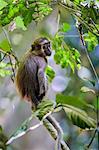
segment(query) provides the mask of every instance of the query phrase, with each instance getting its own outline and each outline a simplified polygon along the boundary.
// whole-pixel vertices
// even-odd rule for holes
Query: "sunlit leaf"
[[[11,75],[11,70],[7,69],[8,65],[6,63],[2,62],[0,62],[0,76],[3,77],[8,76],[6,75]]]
[[[27,29],[24,24],[23,19],[19,16],[18,15],[15,19],[16,27],[21,28],[24,30],[26,30]]]
[[[66,32],[70,30],[71,28],[70,24],[67,23],[63,23],[63,27],[62,28],[63,32]]]
[[[7,52],[11,50],[11,48],[7,39],[2,40],[4,41],[0,41],[0,48],[5,51],[7,51]]]
[[[47,75],[50,82],[51,82],[54,77],[55,77],[55,73],[53,69],[51,68],[53,67],[47,66],[45,71]]]
[[[94,89],[92,89],[88,87],[83,86],[81,89],[82,92],[91,92],[95,94],[95,93]]]
[[[88,116],[86,112],[80,109],[73,106],[68,105],[64,105],[64,107],[63,108],[66,114],[72,122],[73,124],[83,129],[88,128],[95,128],[96,125],[95,120]]]
[[[0,69],[0,76],[3,77],[8,76],[6,75],[11,75],[11,71],[9,70]]]
[[[80,108],[88,108],[86,107],[94,109],[94,107],[93,106],[88,104],[83,100],[76,96],[68,96],[61,94],[57,94],[56,97],[56,103],[59,104],[66,104],[74,106]]]
[[[5,0],[0,0],[0,10],[7,6],[7,2],[3,1]]]

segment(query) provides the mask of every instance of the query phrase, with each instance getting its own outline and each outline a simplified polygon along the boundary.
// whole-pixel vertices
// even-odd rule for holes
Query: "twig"
[[[8,52],[6,52],[0,49],[0,53],[1,51],[4,55],[3,60],[4,58],[4,57],[8,56],[11,66],[13,74],[11,77],[11,78],[14,83],[13,75],[15,78],[15,69],[14,69],[11,57],[13,57],[15,59],[16,63],[15,62],[15,67],[16,69],[16,64],[18,64],[18,60],[13,51],[12,52],[11,42],[9,37],[4,27],[2,27],[2,29],[6,38],[7,38],[10,49],[10,51]],[[2,61],[2,60],[1,59],[1,61]]]
[[[2,27],[3,31],[5,36],[8,41],[9,46],[10,48],[10,52],[5,52],[7,54],[7,55],[10,54],[8,55],[13,56],[17,63],[18,61],[18,60],[13,51],[11,46],[11,42],[9,37],[4,27]],[[4,53],[4,51],[2,51],[3,53]],[[1,50],[1,49],[0,48],[0,50]]]
[[[97,73],[93,64],[90,57],[88,52],[86,46],[83,36],[82,29],[82,25],[80,23],[78,29],[79,29],[80,37],[82,43],[84,47],[84,49],[86,53],[86,55],[91,66],[97,81],[98,83],[99,81],[99,79]]]
[[[50,115],[51,113],[50,111],[48,114],[45,115],[44,117],[42,118],[42,120],[40,121],[41,122],[27,129],[27,130],[21,132],[21,133],[19,133],[19,134],[15,135],[15,133],[10,137],[10,139],[7,141],[6,145],[8,145],[11,144],[15,140],[23,136],[29,132],[36,129],[36,128],[40,127],[41,125],[43,125],[43,120],[46,119],[46,117],[48,117],[48,115]],[[25,126],[26,125],[33,119],[34,116],[35,116],[35,113],[30,116],[22,125],[19,129]],[[16,133],[17,133],[17,132]]]
[[[50,134],[54,139],[55,140],[57,140],[57,136],[59,136],[57,130],[56,128],[55,130],[55,126],[57,125],[53,126],[53,122],[50,123],[47,118],[43,121],[43,123],[44,125],[49,132]],[[63,139],[62,138],[60,142],[61,146],[61,149],[64,150],[70,150],[66,143],[65,143]],[[55,125],[56,120],[54,123]],[[57,144],[57,143],[56,142],[56,144]],[[57,148],[57,150],[58,150],[58,149]]]
[[[4,51],[5,50],[0,49],[0,52],[4,54],[5,56],[9,56],[13,58],[18,62],[18,59],[17,58],[13,53]]]
[[[89,148],[91,145],[94,139],[97,132],[97,130],[96,128],[90,142],[89,143],[86,147]]]
[[[99,31],[96,25],[92,19],[91,17],[90,20],[92,24],[93,24],[99,34]]]
[[[12,61],[10,56],[9,55],[9,60],[11,65],[12,71],[13,73],[11,77],[12,81],[14,82],[13,76],[15,79],[15,70],[14,70]]]
[[[56,149],[54,150],[60,150],[62,147],[62,150],[69,150],[69,148],[65,142],[63,140],[63,132],[59,124],[55,119],[55,118],[50,115],[51,116],[49,116],[46,118],[52,125],[56,130],[57,132],[56,147]]]
[[[83,37],[82,26],[80,23],[78,29],[79,29],[80,37],[82,43],[84,47],[85,52],[91,66],[94,74],[96,78],[97,82],[98,85],[99,83],[99,78],[94,66],[88,53],[85,42]],[[99,117],[98,106],[99,101],[98,98],[99,94],[98,95],[98,97],[96,93],[96,95],[97,99],[97,109],[96,107],[97,111],[97,114],[96,112],[97,116],[97,128],[96,128],[93,136],[89,144],[88,145],[88,149],[90,147],[95,137],[96,133],[98,133],[98,142],[99,140],[99,130],[98,132],[99,128],[98,130],[99,126],[99,119],[98,121]],[[99,148],[99,142],[98,144],[98,150]],[[97,88],[98,92],[99,93],[99,88],[98,90]]]
[[[50,116],[47,117],[47,119],[54,127],[57,131],[57,135],[56,146],[56,150],[60,150],[60,142],[62,139],[63,134],[62,130],[59,125],[57,121],[56,122],[55,118],[50,115]]]
[[[25,131],[22,132],[17,135],[12,137],[7,141],[6,145],[9,145],[10,144],[15,140],[23,136],[29,132],[34,130],[41,126],[43,123],[41,122],[31,127]]]
[[[6,55],[5,53],[3,57],[0,61],[1,62],[2,62],[6,56]]]

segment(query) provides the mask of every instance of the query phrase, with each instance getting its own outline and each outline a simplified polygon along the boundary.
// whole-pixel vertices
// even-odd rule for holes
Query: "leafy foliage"
[[[81,100],[81,99],[74,96],[66,96],[62,94],[58,94],[56,98],[56,101],[59,107],[60,107],[61,105],[64,110],[66,114],[73,123],[75,125],[83,129],[87,128],[91,128],[93,127],[94,129],[95,125],[95,120],[88,116],[86,112],[83,110],[81,109],[88,108],[86,107],[94,109],[93,108],[93,106],[92,105],[88,105],[86,102]]]
[[[43,100],[38,106],[37,111],[35,112],[37,117],[41,120],[44,116],[50,112],[52,112],[54,109],[54,103],[52,101],[48,100]]]
[[[47,66],[45,71],[47,76],[48,76],[49,83],[50,82],[51,82],[55,76],[55,73],[53,69],[51,68],[53,67]]]
[[[90,1],[85,1],[81,3],[82,7],[81,8],[82,14],[82,18],[90,24],[92,23],[90,20],[91,17],[92,21],[93,19],[96,24],[97,22],[98,16],[99,10],[98,12],[99,7],[97,3],[92,0],[88,0]],[[87,13],[87,18],[86,16]]]
[[[64,104],[62,105],[66,104],[71,105],[75,107],[83,109],[86,108],[90,108],[94,109],[92,105],[87,104],[87,102],[76,96],[68,96],[61,94],[57,94],[56,99],[57,104]]]
[[[40,21],[51,12],[54,8],[52,4],[52,3],[56,1],[46,0],[27,0],[29,1],[21,0],[0,0],[0,26],[4,26],[9,25],[9,30],[12,31],[17,28],[21,29],[25,31],[28,28],[26,28],[33,20],[37,23]],[[99,24],[98,26],[99,21],[98,16],[99,18],[99,5],[97,1],[91,0],[76,0],[62,1],[60,0],[56,2],[56,6],[60,5],[64,8],[69,11],[69,13],[73,15],[73,16],[77,22],[82,24],[84,34],[84,38],[86,42],[88,50],[90,51],[94,50],[95,46],[97,46],[99,38]],[[55,52],[54,58],[57,64],[59,64],[64,68],[69,66],[72,70],[74,73],[75,68],[79,69],[81,64],[79,51],[74,48],[70,48],[72,47],[64,42],[64,34],[70,30],[71,28],[70,24],[63,22],[62,26],[61,27],[59,23],[59,27],[58,31],[52,40],[53,50],[54,48]],[[59,94],[56,98],[57,104],[59,107],[63,106],[63,108],[66,114],[73,123],[75,125],[83,129],[88,128],[95,128],[96,124],[95,120],[88,116],[86,112],[82,110],[84,107],[88,107],[93,108],[92,105],[88,105],[85,101],[83,101],[77,97],[69,96],[64,96],[63,94]],[[40,103],[35,113],[37,117],[42,121],[43,117],[54,110],[54,106],[53,102],[49,101],[44,101]],[[5,77],[5,76],[10,74],[11,72],[9,68],[11,65],[1,61],[0,64],[0,76]],[[0,49],[5,52],[11,52],[11,48],[9,43],[7,39],[5,39],[0,41]],[[28,120],[18,129],[16,133],[13,137],[26,133],[27,130]],[[46,74],[48,75],[49,79],[50,83],[51,82],[55,75],[55,74],[51,67],[46,68]],[[81,91],[86,92],[92,91],[93,90],[86,87],[83,87]],[[97,84],[94,91],[98,94],[96,95],[99,96],[99,84]],[[61,15],[59,7],[58,9],[58,13]],[[2,61],[2,57],[0,52],[0,58]]]
[[[84,38],[87,43],[88,50],[90,51],[94,50],[94,48],[98,45],[98,41],[95,35],[94,36],[91,32],[87,32],[89,33],[85,34],[85,38]]]
[[[73,124],[78,126],[79,127],[83,129],[88,128],[95,128],[96,125],[95,120],[88,116],[86,112],[80,109],[73,106],[68,105],[64,105],[64,107],[63,108],[66,114],[73,123]]]
[[[0,124],[0,149],[5,150],[7,149],[7,144],[6,146],[7,139],[6,135],[5,135],[3,130]]]
[[[44,0],[36,1],[37,0],[33,1],[35,0],[29,0],[27,4],[26,1],[21,0],[17,1],[15,1],[11,0],[6,2],[3,0],[1,1],[0,3],[1,5],[1,2],[3,3],[2,4],[0,8],[1,8],[0,23],[0,24],[4,26],[8,24],[12,21],[14,21],[14,18],[18,17],[18,16],[22,18],[20,21],[21,21],[21,23],[20,25],[24,26],[22,25],[24,24],[25,25],[27,26],[32,20],[37,21],[38,21],[42,20],[44,16],[48,15],[51,11],[51,9],[48,5],[48,1]],[[22,19],[23,21],[23,22],[22,24]],[[18,21],[19,23],[19,20]]]
[[[64,37],[58,33],[59,34],[56,34],[53,40],[53,48],[55,49],[55,53],[54,58],[57,64],[60,64],[62,68],[64,68],[70,66],[73,72],[74,72],[74,69],[77,68],[79,69],[80,67],[80,55],[78,51],[74,48],[72,48],[66,45],[66,43],[64,41]]]
[[[5,1],[1,0],[0,1],[0,10],[1,10],[8,5],[7,4]]]
[[[1,62],[0,65],[0,76],[3,77],[8,76],[6,75],[11,75],[11,70],[9,70],[10,64],[7,64],[3,62]]]
[[[3,51],[7,51],[7,52],[11,50],[11,48],[7,39],[3,39],[5,40],[0,41],[0,47]]]
[[[22,30],[26,30],[26,28],[24,24],[23,19],[19,16],[18,16],[14,18],[16,25],[17,29],[18,27],[24,29]]]

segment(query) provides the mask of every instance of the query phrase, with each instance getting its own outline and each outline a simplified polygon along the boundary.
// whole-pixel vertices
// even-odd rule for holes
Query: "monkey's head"
[[[40,37],[42,38],[39,38],[36,40],[34,42],[31,46],[32,47],[31,51],[35,51],[35,54],[40,55],[46,57],[46,56],[50,56],[51,54],[51,45],[50,41],[46,38],[44,37]]]

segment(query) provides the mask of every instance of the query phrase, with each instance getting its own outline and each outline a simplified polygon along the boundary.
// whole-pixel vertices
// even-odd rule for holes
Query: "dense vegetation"
[[[91,54],[97,46],[99,52],[99,47],[98,45],[99,41],[99,2],[92,0],[67,0],[69,1],[61,0],[19,0],[0,0],[0,33],[3,33],[5,37],[0,39],[0,75],[2,78],[10,75],[13,81],[14,79],[15,70],[18,66],[18,59],[15,54],[15,51],[13,50],[9,36],[9,33],[17,29],[25,31],[28,30],[28,26],[33,22],[40,25],[42,21],[47,19],[50,14],[53,13],[54,9],[57,9],[57,19],[56,17],[58,27],[57,32],[53,35],[48,34],[50,33],[43,32],[42,35],[49,37],[52,42],[52,46],[55,51],[54,59],[56,64],[60,64],[62,68],[71,68],[71,78],[74,74],[76,76],[76,71],[80,69],[82,65],[83,60],[81,59],[83,54],[85,54],[87,58],[92,69],[93,75],[93,80],[86,79],[86,82],[92,85],[88,87],[84,86],[80,88],[78,96],[67,96],[67,93],[57,94],[56,99],[56,104],[55,108],[52,101],[42,102],[38,108],[37,112],[34,112],[32,116],[35,115],[43,122],[45,115],[51,111],[53,113],[62,110],[66,113],[66,116],[70,119],[72,123],[85,131],[87,130],[91,132],[92,129],[94,133],[91,139],[91,141],[86,147],[84,144],[83,148],[87,149],[90,148],[95,137],[95,135],[99,138],[99,104],[98,100],[99,94],[99,80],[98,75],[95,68],[91,59],[89,53]],[[81,47],[77,49],[77,47],[67,43],[66,41],[65,34],[69,35],[69,31],[73,28],[71,24],[73,24],[77,30],[77,34],[79,38]],[[31,118],[27,119],[11,138],[16,139],[24,132],[26,135],[27,129],[26,127]],[[95,102],[90,103],[86,101],[80,96],[81,92],[92,92],[94,95]],[[49,78],[49,82],[53,82],[52,81],[55,76],[55,73],[53,68],[49,67],[45,70]],[[68,11],[68,15],[72,16],[73,20],[72,23],[64,19],[66,14],[65,14],[64,10]],[[0,142],[2,149],[5,149],[5,144],[7,140],[2,139]],[[0,135],[0,140],[3,133],[1,128]],[[94,117],[92,117],[90,112],[91,110],[93,115],[94,113]],[[99,146],[97,143],[98,147],[95,148],[98,150]],[[4,59],[7,58],[7,61]],[[97,138],[96,141],[99,141]],[[98,62],[99,64],[99,57]],[[64,17],[63,15],[64,12]]]

